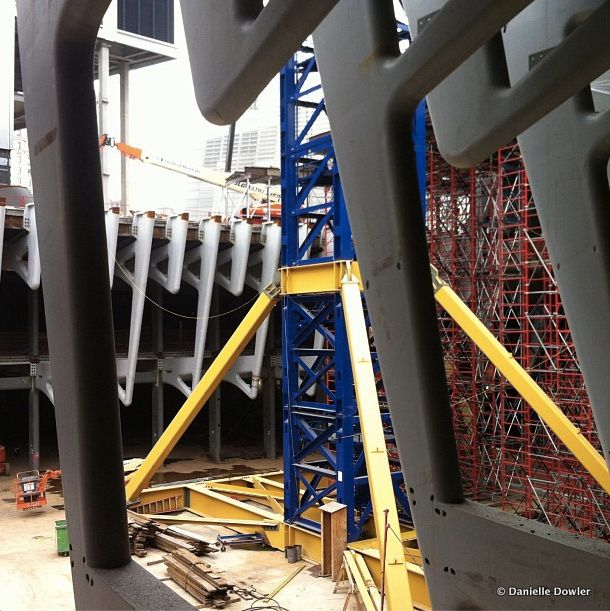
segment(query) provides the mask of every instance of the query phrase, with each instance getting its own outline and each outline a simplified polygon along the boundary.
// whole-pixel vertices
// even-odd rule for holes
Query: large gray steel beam
[[[314,33],[314,43],[341,176],[380,359],[394,427],[433,607],[442,609],[565,608],[606,608],[610,590],[606,575],[610,569],[609,546],[462,499],[448,399],[428,267],[427,248],[412,147],[411,118],[416,104],[528,3],[508,2],[447,2],[400,57],[394,34],[394,16],[390,6],[364,0],[343,0]],[[582,588],[589,593],[581,596],[503,596],[501,588],[533,588],[541,585]],[[477,103],[473,99],[471,112],[476,113]]]
[[[300,0],[271,0],[264,9],[262,0],[180,0],[197,102],[203,115],[212,123],[221,124],[234,122],[254,101],[261,91],[335,4],[338,0],[317,0],[313,3]]]
[[[56,0],[42,3],[37,0],[18,1],[19,37],[34,189],[37,197],[38,237],[42,258],[48,340],[52,364],[57,428],[66,510],[71,546],[72,577],[77,608],[102,609],[155,608],[186,608],[186,603],[129,558],[121,441],[110,295],[93,78],[93,53],[97,30],[110,0]]]
[[[440,151],[449,162],[460,167],[469,167],[478,163],[579,91],[610,67],[610,42],[606,34],[610,16],[610,2],[599,0],[575,0],[568,3],[558,0],[538,0],[527,14],[534,21],[526,26],[529,31],[535,31],[537,38],[529,47],[529,55],[521,56],[520,79],[509,77],[504,49],[506,35],[519,37],[525,21],[521,19],[505,25],[503,35],[499,33],[427,96]],[[446,0],[402,0],[414,35],[418,36],[438,11],[446,4]],[[567,9],[571,16],[561,37],[551,36],[545,27],[563,20]]]

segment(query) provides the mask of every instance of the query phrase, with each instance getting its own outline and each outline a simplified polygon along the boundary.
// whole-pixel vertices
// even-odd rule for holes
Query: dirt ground
[[[48,505],[42,509],[24,512],[16,509],[11,487],[13,477],[0,476],[0,611],[21,611],[28,609],[59,611],[74,609],[69,558],[57,556],[56,550],[54,521],[65,518],[60,485],[52,486],[48,498]],[[267,548],[263,550],[230,549],[207,556],[204,560],[225,573],[224,577],[266,594],[282,582],[298,565],[288,564],[281,552]],[[213,463],[189,447],[177,450],[170,461],[160,472],[159,480],[166,481],[188,480],[196,477],[234,475],[279,469],[279,460],[273,461],[265,459],[246,460],[237,458],[219,464]],[[315,566],[304,562],[305,568],[275,597],[278,603],[290,611],[329,611],[343,609],[346,594],[333,594],[334,585],[329,578],[315,577]],[[171,580],[166,580],[167,574],[163,563],[151,565],[146,564],[162,557],[162,552],[150,548],[147,557],[134,559],[195,606],[200,604]],[[215,540],[218,533],[232,534],[228,529],[189,524],[183,527]],[[227,606],[228,610],[240,611],[250,608],[250,601],[240,601]],[[20,465],[11,465],[14,474]]]

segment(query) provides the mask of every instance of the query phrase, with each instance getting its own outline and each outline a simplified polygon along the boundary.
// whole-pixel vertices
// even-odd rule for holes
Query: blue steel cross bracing
[[[292,295],[282,298],[284,488],[285,521],[318,531],[320,526],[312,517],[311,509],[321,504],[327,495],[347,506],[347,532],[349,542],[361,538],[364,524],[371,514],[371,503],[360,431],[342,303],[339,293],[310,295]],[[281,263],[286,267],[306,265],[336,260],[354,260],[355,254],[338,168],[328,124],[323,122],[326,112],[313,49],[304,45],[281,71],[282,239]],[[425,110],[423,106],[415,119],[414,140],[422,191],[425,195],[425,125],[422,129]],[[401,472],[397,470],[392,477],[400,514],[404,519],[411,520]],[[382,401],[382,417],[388,442],[394,441],[387,404]],[[379,374],[378,360],[373,346],[372,355],[375,373]]]

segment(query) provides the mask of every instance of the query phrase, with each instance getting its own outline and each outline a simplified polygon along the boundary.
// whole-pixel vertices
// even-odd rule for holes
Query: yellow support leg
[[[359,281],[348,272],[341,284],[341,294],[344,311],[358,410],[359,414],[377,538],[380,548],[381,562],[385,559],[384,576],[389,611],[401,611],[413,608],[409,583],[400,533],[400,529],[379,405],[361,296]],[[388,529],[386,533],[386,513]]]
[[[610,474],[605,460],[552,400],[544,392],[540,387],[516,361],[513,357],[489,331],[448,285],[440,277],[437,270],[431,266],[435,297],[437,301],[522,396],[532,408],[565,445],[606,492],[610,494]]]
[[[280,288],[274,284],[265,288],[211,365],[145,459],[126,485],[126,496],[128,501],[136,499],[177,443],[239,356],[273,308],[279,299]]]

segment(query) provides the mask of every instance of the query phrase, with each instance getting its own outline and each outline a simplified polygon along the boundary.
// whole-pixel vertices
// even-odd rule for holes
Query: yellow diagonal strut
[[[552,400],[544,392],[540,387],[491,333],[450,287],[440,277],[437,270],[431,266],[433,284],[436,300],[521,395],[524,399],[565,445],[606,492],[610,494],[610,474],[605,460]]]
[[[348,273],[341,282],[341,296],[343,306],[359,416],[377,539],[380,547],[380,556],[385,582],[389,611],[413,609],[409,583],[400,533],[400,528],[378,398],[363,308],[359,280],[348,269]]]
[[[271,284],[265,288],[210,366],[178,412],[126,486],[126,496],[128,501],[136,499],[177,443],[239,356],[278,301],[280,290],[277,285]]]

